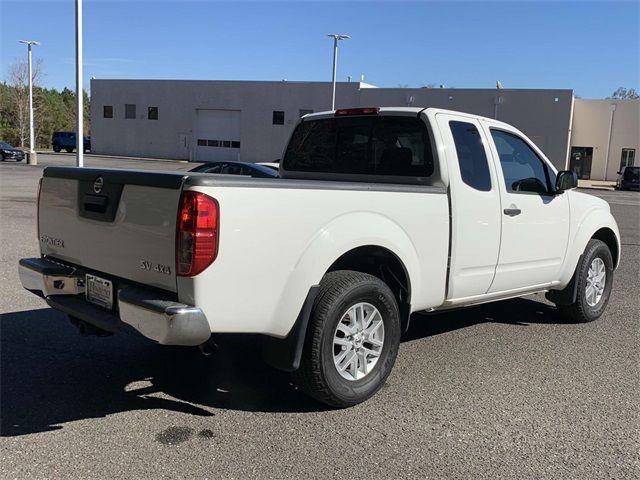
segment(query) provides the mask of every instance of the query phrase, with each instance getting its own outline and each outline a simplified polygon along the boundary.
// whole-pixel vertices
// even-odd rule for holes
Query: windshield
[[[0,148],[7,149],[13,149],[14,147],[8,143],[4,142],[0,142]]]
[[[640,167],[626,167],[624,173],[624,180],[629,181],[639,181],[640,179]]]

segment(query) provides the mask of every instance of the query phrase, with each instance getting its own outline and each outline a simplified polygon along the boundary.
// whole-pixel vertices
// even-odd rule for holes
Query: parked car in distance
[[[280,166],[279,163],[275,162],[259,162],[256,164],[261,165],[262,165],[273,169],[277,171],[279,171]]]
[[[616,189],[621,190],[636,190],[640,191],[640,166],[624,166],[621,171],[617,172],[619,176],[616,182]]]
[[[53,150],[57,153],[64,149],[69,153],[73,152],[76,147],[76,132],[53,132],[52,137],[52,146]],[[84,136],[83,141],[84,151],[91,151],[91,136]]]
[[[247,162],[227,161],[217,161],[215,162],[208,162],[198,166],[190,170],[192,172],[204,173],[225,174],[249,176],[256,178],[278,178],[278,170],[263,164]]]
[[[10,160],[21,161],[25,158],[25,154],[23,150],[14,147],[10,144],[6,142],[0,142],[0,157],[1,161]]]

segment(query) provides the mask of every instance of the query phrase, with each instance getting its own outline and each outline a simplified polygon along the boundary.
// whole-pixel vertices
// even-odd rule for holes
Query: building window
[[[158,120],[158,107],[148,107],[148,119],[151,120]]]
[[[626,166],[630,166],[634,165],[635,161],[635,149],[627,148],[623,148],[622,151],[620,167],[620,171]]]
[[[231,146],[231,141],[230,141],[224,140],[226,141],[222,141],[222,147],[225,148],[230,148]]]
[[[136,117],[136,105],[134,104],[125,104],[125,119],[135,119]]]
[[[285,116],[285,112],[283,111],[273,111],[273,122],[271,122],[275,125],[282,125],[284,124]]]
[[[207,146],[212,147],[218,147],[219,145],[219,141],[217,140],[207,140]]]
[[[207,146],[207,140],[205,139],[197,139],[197,145],[200,146]]]
[[[104,105],[103,108],[103,118],[113,118],[113,106],[109,105]]]
[[[315,112],[311,109],[300,109],[299,112],[299,116],[302,117],[305,115],[314,113]]]
[[[231,148],[240,148],[240,141],[232,141],[231,144]]]

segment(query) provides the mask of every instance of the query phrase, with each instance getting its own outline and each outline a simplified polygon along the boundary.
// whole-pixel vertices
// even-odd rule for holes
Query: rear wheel
[[[394,295],[386,284],[375,276],[353,271],[337,271],[328,273],[323,279],[315,302],[306,337],[300,368],[293,374],[295,382],[309,395],[322,402],[335,407],[347,407],[363,402],[372,396],[381,388],[395,363],[400,341],[400,315]]]
[[[59,153],[61,151],[61,147],[58,145],[53,145],[53,148],[54,152]]]
[[[71,153],[73,152],[73,148],[65,148],[66,152]]]
[[[612,288],[613,278],[613,260],[608,246],[600,240],[591,239],[588,243],[581,261],[576,269],[576,300],[570,305],[557,305],[558,309],[566,316],[578,322],[592,322],[601,316],[607,306]]]

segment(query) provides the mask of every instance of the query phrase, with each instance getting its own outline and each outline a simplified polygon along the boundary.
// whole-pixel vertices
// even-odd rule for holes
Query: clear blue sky
[[[597,1],[463,2],[459,1],[385,2],[246,2],[137,0],[133,1],[84,0],[84,55],[87,86],[89,77],[104,78],[306,80],[331,80],[331,42],[326,33],[349,33],[353,38],[340,44],[338,79],[344,81],[350,74],[355,81],[364,73],[366,82],[387,87],[439,84],[460,88],[493,87],[498,79],[507,88],[572,88],[583,98],[604,98],[619,86],[639,88],[639,2]],[[74,87],[74,0],[0,0],[1,79],[6,79],[10,63],[26,56],[26,47],[18,43],[18,39],[34,39],[43,43],[34,49],[34,57],[43,59],[44,87]]]

